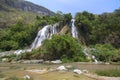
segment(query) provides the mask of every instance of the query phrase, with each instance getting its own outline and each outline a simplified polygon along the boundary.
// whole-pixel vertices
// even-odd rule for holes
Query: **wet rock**
[[[43,63],[43,62],[42,58],[41,60],[25,60],[21,63],[29,64],[30,63],[38,64],[36,63]]]
[[[83,73],[89,73],[89,71],[87,70],[82,70]]]
[[[54,69],[50,68],[49,71],[50,72],[56,71],[56,69]]]
[[[46,69],[40,69],[42,70],[36,69],[32,69],[34,70],[26,70],[26,71],[34,73],[39,73],[40,74],[47,73],[49,71]]]
[[[3,57],[2,62],[8,62],[10,60],[8,58],[4,58]]]
[[[67,70],[65,66],[59,66],[57,69],[57,70],[62,71]]]
[[[73,72],[78,74],[82,74],[82,71],[78,69],[74,69]]]
[[[52,63],[49,61],[44,61],[44,63],[48,64]]]
[[[70,65],[68,65],[67,64],[66,68],[70,69],[74,67]]]
[[[28,75],[25,75],[23,78],[26,80],[30,80],[32,78]]]
[[[51,61],[51,63],[58,64],[62,63],[62,61],[60,60],[54,60],[56,61]]]
[[[104,64],[108,65],[111,63],[107,62]]]

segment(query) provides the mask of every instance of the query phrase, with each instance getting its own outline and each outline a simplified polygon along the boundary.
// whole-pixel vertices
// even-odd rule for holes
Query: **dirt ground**
[[[2,76],[0,75],[1,78],[3,77],[5,78],[17,76],[16,77],[22,78],[26,75],[28,75],[34,79],[35,80],[120,80],[120,78],[116,78],[102,77],[97,76],[93,74],[95,72],[93,71],[99,70],[114,69],[119,69],[120,71],[120,65],[109,65],[99,64],[83,63],[75,63],[59,64],[20,64],[4,63],[0,63],[0,74],[1,74],[4,76]],[[61,65],[68,66],[73,66],[74,69],[77,69],[84,70],[84,69],[89,71],[89,74],[83,73],[85,74],[79,74],[73,73],[73,71],[72,70],[66,71],[56,71],[41,73],[31,72],[26,70],[35,70],[35,69],[39,70],[43,70],[47,69],[45,70],[52,68],[50,69],[55,69],[59,66]],[[1,79],[0,79],[1,80],[3,79]]]

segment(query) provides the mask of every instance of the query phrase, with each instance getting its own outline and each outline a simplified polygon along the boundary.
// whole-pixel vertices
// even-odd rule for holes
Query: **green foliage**
[[[0,30],[0,33],[4,34],[0,37],[0,49],[4,51],[15,50],[19,48],[23,48],[29,46],[32,42],[36,34],[35,32],[37,31],[37,27],[29,24],[24,23],[22,20],[18,21],[17,23],[10,27],[5,30],[7,31],[4,31]]]
[[[12,60],[16,60],[17,55],[13,54],[9,55],[8,55],[1,57],[0,58],[0,59],[7,58],[10,63]]]
[[[32,59],[37,59],[52,60],[60,59],[64,62],[71,62],[76,61],[74,62],[81,61],[87,61],[86,58],[86,57],[82,51],[81,45],[78,43],[78,41],[70,36],[66,35],[58,36],[60,35],[55,35],[52,37],[52,39],[47,40],[49,39],[44,40],[42,46],[37,49],[36,49],[31,52],[27,52],[18,56],[17,59],[27,59],[25,60]]]
[[[75,17],[76,23],[75,22],[77,29],[78,27],[78,31],[80,35],[80,36],[84,38],[84,39],[85,40],[80,42],[85,42],[87,46],[88,44],[89,46],[89,36],[92,29],[93,24],[95,20],[95,15],[91,14],[93,13],[87,13],[89,12],[85,11],[81,13],[77,13]]]
[[[113,13],[105,13],[98,15],[93,14],[86,11],[85,11],[81,13],[77,13],[75,17],[76,22],[76,26],[78,29],[79,33],[81,36],[82,37],[83,37],[85,42],[89,45],[89,44],[96,45],[94,44],[108,43],[113,45],[114,47],[118,48],[120,47],[119,43],[120,45],[120,27],[119,29],[120,25],[120,9],[116,9]]]
[[[66,14],[62,15],[64,16],[64,21],[63,19],[64,23],[65,24],[70,24],[72,17],[71,13]]]
[[[45,55],[46,58],[45,59],[53,60],[56,59],[63,59],[61,58],[65,59],[65,58],[72,61],[81,61],[86,59],[84,53],[82,51],[81,45],[79,44],[77,40],[67,35],[61,35],[63,36],[55,35],[51,38],[53,39],[43,41],[43,43],[41,47],[42,47],[42,51]]]
[[[41,52],[41,50],[37,49],[36,49],[31,52],[27,52],[17,56],[17,60],[21,60],[22,59],[26,60],[39,59],[43,58]]]
[[[116,77],[120,77],[120,71],[117,69],[113,69],[109,70],[97,70],[96,73],[101,76]]]
[[[0,49],[3,51],[15,50],[19,48],[17,47],[19,47],[17,42],[15,41],[10,40],[8,41],[1,41],[0,44]]]
[[[95,50],[92,51],[92,54],[96,56],[97,60],[102,61],[108,62],[113,61],[113,57],[114,57],[116,53],[115,52],[115,48],[114,48],[109,44],[96,44],[94,48]]]
[[[71,13],[65,14],[63,14],[63,13],[59,11],[60,12],[58,12],[53,16],[38,16],[36,17],[37,21],[37,23],[36,21],[37,26],[44,26],[48,24],[54,24],[59,22],[63,24],[63,25],[70,24],[72,17]]]
[[[113,62],[120,62],[120,49],[116,49],[115,52],[114,56],[113,57]]]

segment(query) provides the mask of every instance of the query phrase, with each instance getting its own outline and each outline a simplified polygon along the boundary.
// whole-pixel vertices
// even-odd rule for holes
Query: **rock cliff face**
[[[54,15],[54,12],[51,11],[44,7],[40,6],[37,5],[27,1],[23,0],[0,0],[0,11],[3,10],[1,11],[6,11],[19,10],[23,11],[32,12],[39,13],[43,15]]]

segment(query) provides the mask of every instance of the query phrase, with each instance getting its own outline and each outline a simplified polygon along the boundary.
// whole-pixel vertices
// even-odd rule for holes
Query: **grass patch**
[[[97,70],[96,73],[101,76],[116,77],[120,77],[120,70],[116,69],[113,69],[109,70]]]

